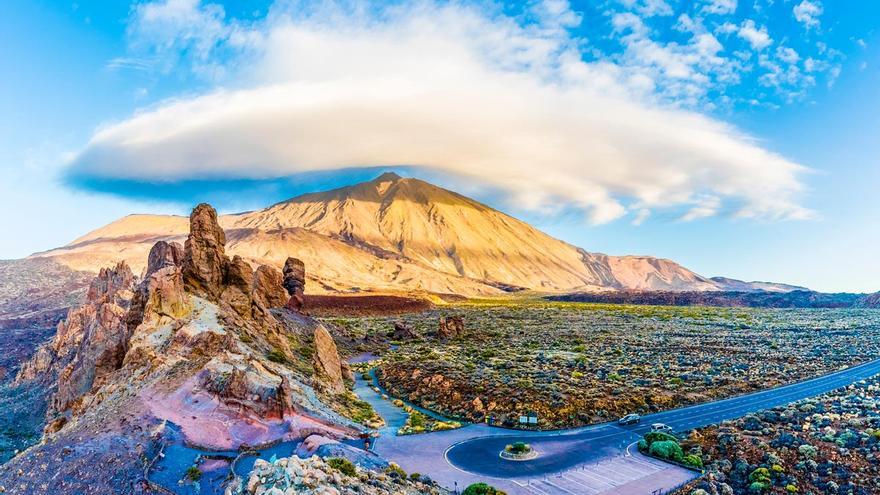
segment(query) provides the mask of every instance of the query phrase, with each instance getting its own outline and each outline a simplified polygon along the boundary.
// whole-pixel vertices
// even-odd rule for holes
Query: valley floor
[[[867,379],[880,373],[880,359],[865,364],[798,383],[751,394],[646,416],[640,425],[621,427],[613,423],[558,432],[514,431],[475,423],[456,430],[417,435],[395,436],[392,428],[385,428],[374,447],[376,453],[400,465],[404,470],[428,476],[450,489],[461,488],[475,482],[485,481],[512,494],[604,494],[641,495],[659,489],[666,493],[697,477],[697,472],[657,461],[635,452],[633,444],[656,422],[663,422],[682,432],[729,420],[831,391]],[[401,411],[359,379],[357,392],[381,413],[389,415],[391,424],[405,420]],[[527,461],[506,461],[497,455],[506,445],[517,441],[527,441],[539,454],[538,459]]]

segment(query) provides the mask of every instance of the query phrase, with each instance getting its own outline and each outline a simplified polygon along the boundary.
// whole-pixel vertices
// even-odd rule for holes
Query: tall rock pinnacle
[[[193,210],[190,216],[190,234],[185,243],[183,260],[182,264],[185,287],[193,293],[205,296],[214,301],[218,300],[223,290],[226,269],[230,262],[228,258],[224,253],[226,240],[225,233],[218,223],[216,210],[208,204],[202,203]]]

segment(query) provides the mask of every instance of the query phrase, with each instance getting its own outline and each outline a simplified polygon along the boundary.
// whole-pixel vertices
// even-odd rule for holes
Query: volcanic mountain
[[[240,256],[253,265],[270,264],[280,268],[287,256],[295,256],[311,266],[309,292],[420,291],[475,296],[522,290],[545,292],[591,291],[614,289],[655,290],[718,290],[719,284],[668,260],[645,256],[611,256],[587,251],[547,235],[524,222],[464,196],[417,179],[386,173],[371,181],[323,192],[305,194],[261,210],[222,216],[218,219],[228,236],[227,252]],[[137,272],[143,270],[147,252],[158,240],[183,242],[189,225],[185,216],[130,215],[89,233],[64,247],[36,254],[31,258],[50,258],[75,270],[93,272],[124,260]]]

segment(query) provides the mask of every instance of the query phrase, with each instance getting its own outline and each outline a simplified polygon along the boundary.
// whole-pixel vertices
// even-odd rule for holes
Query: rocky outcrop
[[[262,459],[257,459],[245,485],[244,493],[250,495],[300,494],[307,495],[437,495],[450,493],[431,482],[422,482],[418,477],[408,479],[396,469],[380,472],[355,466],[349,462],[337,462],[333,465],[316,456],[304,459],[294,456],[275,460],[271,463]]]
[[[185,243],[182,267],[184,283],[188,291],[212,301],[218,301],[223,291],[227,267],[230,263],[228,258],[225,254],[226,237],[224,232],[217,222],[217,214],[213,207],[205,203],[197,205],[190,215],[190,233]]]
[[[394,328],[391,334],[391,338],[396,341],[404,342],[414,340],[418,338],[418,336],[413,329],[412,326],[403,321],[394,321]]]
[[[149,278],[150,275],[166,267],[181,267],[184,254],[184,248],[179,243],[175,242],[158,241],[153,247],[149,253],[146,271],[144,278]]]
[[[282,275],[273,267],[266,265],[261,265],[254,273],[251,295],[255,303],[267,308],[277,308],[284,307],[288,299],[288,297],[283,286],[283,282]]]
[[[36,379],[45,378],[56,381],[56,389],[49,400],[49,416],[64,412],[93,387],[101,385],[107,376],[121,366],[126,352],[129,333],[126,323],[127,312],[133,296],[134,276],[124,262],[111,269],[102,269],[90,285],[86,301],[82,306],[70,310],[66,319],[59,324],[53,341],[39,349],[34,357],[23,365],[16,379],[19,384]]]
[[[90,286],[86,303],[68,314],[67,320],[59,325],[54,340],[42,348],[21,370],[17,378],[19,385],[51,390],[46,441],[32,449],[58,444],[71,445],[63,460],[85,465],[96,455],[83,446],[84,439],[105,438],[122,446],[133,431],[144,432],[144,425],[176,424],[186,442],[209,449],[232,450],[248,445],[294,440],[315,434],[337,439],[359,437],[362,428],[337,412],[346,377],[351,378],[326,327],[304,314],[282,309],[288,299],[280,271],[265,265],[254,271],[243,257],[228,258],[224,252],[225,236],[210,205],[199,205],[191,215],[192,232],[183,248],[177,243],[157,242],[151,250],[139,285],[126,264],[103,270]],[[68,489],[65,481],[36,480],[21,492],[84,493]],[[301,297],[304,271],[301,262],[287,282]],[[144,473],[140,455],[126,470]],[[23,465],[37,463],[41,454],[28,453]],[[116,482],[120,488],[138,482],[141,477]],[[83,477],[101,478],[98,474],[84,472]],[[160,442],[150,434],[148,444]]]
[[[301,311],[304,303],[305,273],[304,263],[300,260],[295,258],[289,257],[284,264],[283,273],[283,285],[290,297],[287,303],[286,307],[291,310],[296,311]]]
[[[457,338],[463,335],[465,331],[464,322],[462,316],[441,316],[439,321],[438,334],[441,339],[450,339]]]
[[[332,337],[323,325],[319,325],[315,328],[314,335],[314,348],[313,363],[315,371],[327,391],[336,394],[344,392],[345,388],[343,377],[343,371],[340,357],[335,343]]]

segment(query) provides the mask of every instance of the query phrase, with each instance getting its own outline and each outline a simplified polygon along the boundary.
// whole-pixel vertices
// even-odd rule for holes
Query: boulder
[[[298,311],[302,309],[304,302],[305,274],[304,264],[301,260],[290,257],[286,261],[283,270],[283,285],[290,297],[286,306],[289,310]]]
[[[391,339],[398,341],[409,341],[417,339],[418,337],[412,327],[405,322],[399,320],[394,322],[394,328],[391,335]]]
[[[343,378],[342,363],[335,343],[332,337],[323,325],[319,324],[315,327],[314,336],[314,347],[313,364],[317,377],[324,389],[331,393],[338,394],[344,392],[345,388]]]
[[[441,316],[439,322],[438,334],[440,338],[445,339],[457,338],[463,335],[465,330],[463,318],[460,316],[448,316],[450,317]]]

